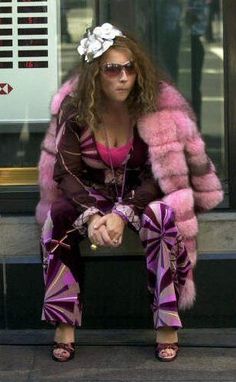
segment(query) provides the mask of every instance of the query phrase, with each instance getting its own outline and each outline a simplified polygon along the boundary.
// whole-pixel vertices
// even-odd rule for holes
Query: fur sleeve
[[[185,108],[183,103],[181,108],[177,109],[172,112],[172,115],[177,127],[177,133],[179,141],[182,141],[184,146],[184,151],[188,167],[189,179],[190,184],[193,190],[194,202],[194,207],[196,211],[201,212],[212,209],[218,205],[223,199],[223,193],[221,183],[216,173],[216,169],[213,163],[207,154],[204,140],[198,130],[193,113],[189,110],[187,106]]]
[[[191,185],[193,189],[194,195],[194,202],[196,210],[200,212],[204,211],[209,210],[217,206],[223,199],[223,192],[222,188],[221,183],[216,173],[216,170],[214,164],[208,156],[205,149],[205,144],[202,138],[196,130],[192,135],[187,137],[185,143],[185,148],[186,158],[189,169],[189,176]]]

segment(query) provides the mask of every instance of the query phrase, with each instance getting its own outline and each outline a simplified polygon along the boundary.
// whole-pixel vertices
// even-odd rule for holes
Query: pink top
[[[96,143],[99,154],[103,161],[109,166],[111,166],[111,161],[114,168],[120,167],[122,165],[126,158],[129,152],[132,145],[132,138],[131,140],[126,143],[126,144],[119,147],[115,147],[109,148],[101,143],[97,142]]]

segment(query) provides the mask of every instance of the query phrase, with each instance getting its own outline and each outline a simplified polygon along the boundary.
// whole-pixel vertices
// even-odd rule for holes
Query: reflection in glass
[[[77,46],[80,39],[86,28],[91,26],[91,25],[95,24],[95,0],[61,0],[61,66],[61,78],[64,79],[72,69],[78,62],[79,57],[77,54]]]
[[[211,2],[201,1],[192,1],[193,5],[198,2],[198,15],[199,19],[195,24],[195,28],[191,28],[191,47],[192,69],[192,104],[198,119],[199,125],[206,141],[209,153],[216,165],[222,179],[226,186],[227,172],[227,167],[225,151],[224,122],[224,66],[223,43],[223,28],[222,5],[220,0],[212,0]],[[200,9],[199,3],[204,3],[202,9]]]

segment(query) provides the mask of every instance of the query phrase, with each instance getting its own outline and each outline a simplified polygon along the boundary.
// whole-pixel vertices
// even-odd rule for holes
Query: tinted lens
[[[134,74],[135,72],[135,68],[134,63],[131,62],[126,64],[122,67],[125,69],[125,70],[127,74]]]
[[[102,68],[103,72],[107,75],[111,77],[115,77],[120,75],[123,69],[126,71],[126,74],[133,74],[135,71],[134,63],[131,62],[123,65],[119,64],[105,64]]]
[[[103,69],[104,73],[112,77],[118,76],[121,73],[122,69],[122,65],[116,64],[108,64],[104,65]]]

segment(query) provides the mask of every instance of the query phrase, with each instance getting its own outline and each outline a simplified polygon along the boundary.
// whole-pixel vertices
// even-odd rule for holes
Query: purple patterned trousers
[[[159,201],[149,203],[140,219],[140,227],[139,234],[146,256],[146,263],[148,275],[148,288],[152,296],[152,307],[155,329],[165,326],[177,328],[182,327],[178,311],[178,299],[191,267],[189,259],[182,239],[175,222],[173,210],[165,204]],[[45,295],[42,318],[53,323],[62,322],[77,326],[81,325],[82,308],[80,287],[82,274],[82,266],[78,242],[84,238],[73,225],[78,216],[76,209],[68,200],[61,198],[53,204],[48,218],[43,228],[42,239],[42,244],[45,290]]]

